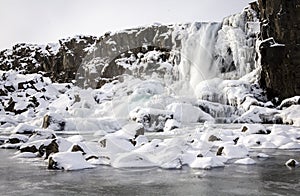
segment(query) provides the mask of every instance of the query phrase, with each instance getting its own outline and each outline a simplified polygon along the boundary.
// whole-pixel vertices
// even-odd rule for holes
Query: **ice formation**
[[[23,74],[22,70],[0,71],[0,148],[17,148],[19,153],[13,157],[19,159],[40,157],[47,160],[48,168],[70,170],[92,168],[99,164],[108,165],[118,168],[129,167],[159,167],[167,169],[174,168],[179,169],[186,165],[192,168],[209,169],[216,167],[224,167],[228,164],[254,164],[269,156],[265,154],[252,154],[255,149],[300,149],[300,129],[291,125],[300,125],[299,96],[284,100],[281,104],[275,105],[267,100],[257,82],[259,74],[259,65],[255,63],[256,34],[259,26],[255,13],[248,7],[240,14],[228,17],[221,23],[199,23],[165,26],[156,25],[152,27],[141,28],[108,34],[101,38],[100,46],[89,44],[85,50],[88,54],[73,83],[53,83],[51,79],[41,73]],[[43,53],[57,53],[57,45],[47,47]],[[251,123],[286,123],[290,125],[264,125]],[[223,127],[219,123],[242,123]],[[125,40],[131,40],[126,46],[119,43]],[[87,87],[98,87],[97,89]]]

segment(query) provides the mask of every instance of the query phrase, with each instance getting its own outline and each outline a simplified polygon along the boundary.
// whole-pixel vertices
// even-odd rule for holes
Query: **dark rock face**
[[[58,82],[69,82],[74,79],[78,68],[81,64],[83,59],[86,55],[88,51],[86,49],[96,42],[96,37],[90,36],[79,36],[72,38],[59,40],[59,44],[55,45],[47,44],[49,45],[43,46],[23,43],[13,46],[12,50],[4,50],[0,52],[0,69],[7,71],[11,69],[20,71],[25,74],[42,72],[45,73],[45,76],[49,76],[53,81]]]
[[[165,61],[170,57],[169,51],[173,48],[180,49],[181,42],[177,35],[172,36],[173,26],[162,25],[156,26],[156,25],[121,31],[113,34],[109,33],[99,37],[89,36],[78,36],[73,38],[63,39],[59,40],[59,44],[49,44],[45,46],[39,45],[21,43],[16,45],[10,50],[6,50],[0,51],[0,70],[8,71],[12,69],[19,71],[24,74],[33,73],[43,73],[43,75],[49,77],[54,82],[64,83],[77,79],[78,86],[87,82],[90,87],[98,88],[106,82],[110,82],[117,77],[128,71],[115,62],[120,58],[127,57],[131,55],[144,54],[150,51],[157,50],[162,51],[163,55],[161,58]],[[93,72],[91,66],[96,68]],[[183,30],[187,25],[182,25]],[[0,94],[5,94],[5,92],[0,91]],[[83,77],[83,81],[79,80]]]
[[[45,146],[46,145],[41,145],[38,151],[39,151],[40,156],[44,156],[42,155],[46,154],[45,159],[47,159],[48,158],[50,154],[59,152],[59,147],[56,141],[57,140],[53,140],[49,145]]]
[[[277,97],[281,100],[285,98],[294,96],[300,93],[300,70],[298,67],[300,63],[300,0],[258,0],[260,13],[261,25],[261,39],[264,40],[260,46],[261,60],[262,69],[260,83],[262,87],[266,89],[268,97],[270,99]]]

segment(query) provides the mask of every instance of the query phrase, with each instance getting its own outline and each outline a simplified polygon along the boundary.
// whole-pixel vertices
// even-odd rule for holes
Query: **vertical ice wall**
[[[214,62],[214,52],[216,41],[216,37],[221,25],[218,23],[194,23],[187,29],[185,37],[182,40],[181,57],[181,61],[178,67],[180,74],[180,79],[188,83],[192,89],[195,89],[197,85],[202,81],[216,77],[218,73],[218,68]]]
[[[178,66],[179,75],[180,80],[186,84],[184,88],[188,87],[193,91],[197,90],[197,85],[202,82],[210,79],[217,78],[232,80],[236,80],[251,72],[256,68],[255,65],[256,52],[255,48],[257,36],[260,30],[259,27],[259,22],[256,15],[256,12],[249,6],[244,9],[243,12],[225,18],[222,23],[193,23],[181,32],[181,50],[180,54],[181,60]]]

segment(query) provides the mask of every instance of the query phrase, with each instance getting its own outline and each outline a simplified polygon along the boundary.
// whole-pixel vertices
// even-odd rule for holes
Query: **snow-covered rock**
[[[207,121],[214,122],[214,118],[210,116],[210,115],[203,111],[201,109],[190,104],[184,103],[173,103],[167,106],[167,108],[168,110],[173,112],[174,114],[174,119],[179,122],[186,123],[190,123],[203,122]]]
[[[72,170],[77,170],[91,168],[92,168],[96,167],[86,161],[83,156],[82,153],[78,152],[60,152],[54,154],[49,157],[48,165],[48,169],[53,169]]]
[[[256,161],[251,158],[247,157],[247,158],[237,160],[233,163],[237,164],[246,165],[251,165],[256,164]]]
[[[299,162],[297,160],[293,159],[289,159],[285,164],[287,166],[291,167],[295,167],[299,165]]]
[[[189,165],[191,168],[204,169],[211,169],[215,167],[223,167],[225,166],[223,162],[221,161],[216,157],[202,157],[198,158]]]

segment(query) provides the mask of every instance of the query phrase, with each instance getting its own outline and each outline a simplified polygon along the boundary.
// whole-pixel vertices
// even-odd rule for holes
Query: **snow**
[[[291,105],[290,107],[286,108],[279,114],[277,115],[281,117],[282,117],[283,122],[285,123],[292,124],[296,126],[300,126],[300,105]]]
[[[213,117],[212,117],[208,114],[202,111],[201,109],[194,106],[190,104],[184,103],[172,103],[166,107],[167,109],[168,110],[173,112],[174,114],[174,119],[179,122],[186,123],[192,123],[210,121],[214,121]]]
[[[228,145],[224,146],[223,153],[225,157],[230,159],[235,158],[243,158],[249,155],[249,152],[245,145],[241,144],[237,145]]]
[[[269,158],[269,155],[268,155],[264,153],[258,153],[257,156],[259,158]]]
[[[96,89],[89,88],[83,89],[68,83],[52,83],[51,79],[38,74],[25,74],[12,70],[5,72],[0,70],[0,92],[7,95],[0,96],[0,148],[20,148],[14,158],[23,158],[43,161],[39,153],[25,152],[20,151],[30,148],[39,150],[41,146],[46,148],[55,142],[59,152],[55,149],[50,152],[49,163],[53,160],[55,169],[73,170],[93,168],[97,165],[106,165],[118,168],[158,167],[165,169],[181,169],[184,165],[197,169],[210,169],[233,164],[242,164],[249,165],[257,162],[248,156],[256,155],[260,161],[273,156],[272,152],[258,154],[262,149],[287,150],[300,149],[300,115],[299,96],[283,100],[279,106],[266,99],[258,83],[259,69],[254,62],[255,46],[268,44],[272,47],[284,46],[276,43],[271,39],[258,43],[253,37],[259,30],[259,23],[256,16],[245,25],[245,19],[252,10],[247,7],[242,13],[225,18],[222,25],[218,23],[197,23],[172,26],[173,30],[160,35],[164,37],[171,36],[174,46],[168,54],[174,58],[165,61],[160,57],[166,53],[156,50],[136,54],[132,52],[115,59],[115,63],[127,69],[126,73]],[[97,63],[107,67],[105,59],[96,56],[93,61],[83,67],[88,73],[97,74],[104,70],[97,67]],[[39,48],[45,54],[58,52],[60,44],[49,44],[50,50],[43,46],[29,46]],[[113,51],[119,43],[110,37],[106,42]],[[50,118],[47,129],[42,128],[43,119],[47,114]],[[125,34],[139,33],[140,29],[122,31]],[[219,71],[223,60],[224,69],[234,68],[223,73]],[[270,125],[264,123],[277,123],[281,121],[289,125]],[[15,102],[14,109],[9,111],[8,107],[11,101]],[[90,45],[85,51],[96,49],[96,45]],[[80,147],[83,151],[73,152],[75,146]],[[179,51],[178,45],[179,41],[182,46]],[[80,41],[79,35],[74,41]],[[242,124],[225,124],[234,122]]]
[[[203,158],[198,158],[189,165],[191,168],[200,169],[210,169],[216,167],[223,167],[225,166],[223,162],[218,159],[217,157],[201,157]]]
[[[256,164],[256,161],[251,158],[247,157],[247,158],[237,160],[234,162],[235,164],[246,165],[252,165]]]
[[[168,119],[165,124],[164,129],[164,131],[171,131],[173,129],[181,127],[181,124],[177,121],[173,119]]]
[[[81,152],[58,152],[58,153],[51,155],[50,158],[57,163],[55,167],[58,169],[62,169],[67,171],[70,170],[77,170],[91,168],[92,168],[96,167],[86,161],[83,156]]]
[[[29,124],[20,123],[20,125],[19,123],[12,132],[13,133],[20,134],[29,133],[33,133],[34,131],[37,127],[35,126],[27,125]]]

